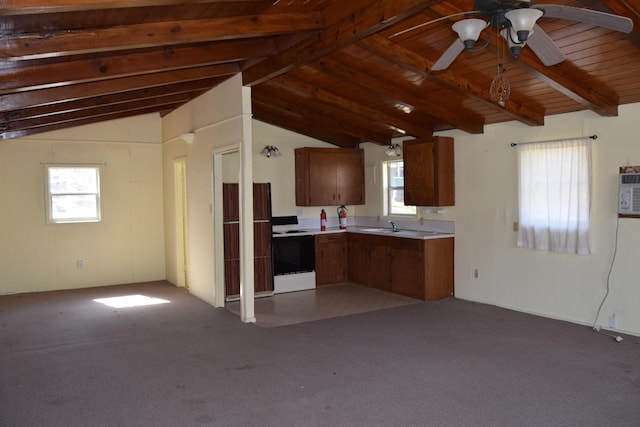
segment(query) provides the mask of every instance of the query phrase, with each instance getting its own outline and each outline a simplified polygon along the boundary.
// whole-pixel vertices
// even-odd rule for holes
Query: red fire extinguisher
[[[320,230],[322,231],[326,231],[327,217],[326,213],[324,209],[321,210],[320,219]]]
[[[339,220],[339,228],[342,229],[346,229],[347,227],[347,208],[343,205],[337,208],[337,212]]]

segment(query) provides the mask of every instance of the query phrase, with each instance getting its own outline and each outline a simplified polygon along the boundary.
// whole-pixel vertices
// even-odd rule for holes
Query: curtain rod
[[[535,143],[549,143],[554,142],[561,141],[564,139],[559,139],[557,140],[535,141],[530,142],[518,143],[511,143],[510,145],[511,147],[515,147],[519,145],[523,145]],[[579,137],[582,138],[589,138],[595,140],[599,137],[596,134],[585,137]]]

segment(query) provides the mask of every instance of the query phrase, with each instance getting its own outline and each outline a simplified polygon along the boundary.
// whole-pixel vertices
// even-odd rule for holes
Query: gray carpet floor
[[[229,311],[212,307],[165,282],[0,297],[0,426],[320,426],[640,426],[640,338],[627,336],[621,344],[581,326],[474,303],[451,299],[410,305],[294,325],[266,328],[242,323]],[[96,303],[93,299],[120,294],[137,294],[166,299],[170,303],[132,308],[115,308]]]

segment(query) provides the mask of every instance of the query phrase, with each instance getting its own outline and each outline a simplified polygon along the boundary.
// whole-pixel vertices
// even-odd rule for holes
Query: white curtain
[[[591,159],[591,138],[579,138],[575,139],[548,142],[521,144],[517,146],[519,178],[519,219],[518,246],[554,252],[577,254],[590,254]]]

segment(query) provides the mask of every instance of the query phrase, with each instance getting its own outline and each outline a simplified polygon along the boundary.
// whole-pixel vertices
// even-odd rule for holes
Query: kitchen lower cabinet
[[[347,282],[347,240],[346,233],[331,233],[333,234],[315,235],[315,266],[316,286],[336,284]]]
[[[452,296],[454,291],[453,282],[454,238],[428,239],[424,240],[386,236],[379,236],[355,233],[348,233],[348,277],[350,282],[423,300],[434,300]]]
[[[348,277],[350,282],[382,290],[389,291],[391,290],[389,262],[390,256],[388,241],[384,236],[379,236],[354,233],[348,233]]]
[[[389,277],[391,292],[396,293],[415,298],[424,299],[425,283],[424,258],[424,241],[415,239],[395,238],[390,238],[393,240],[389,243],[390,260]]]

